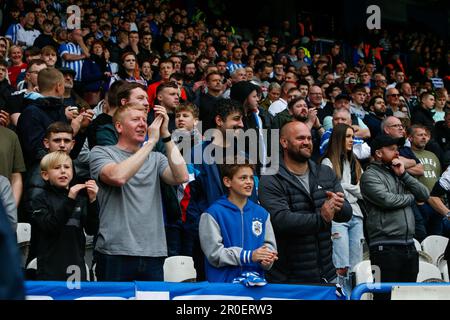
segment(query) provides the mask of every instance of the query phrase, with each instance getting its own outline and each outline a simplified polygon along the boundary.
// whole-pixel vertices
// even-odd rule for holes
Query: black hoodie
[[[27,107],[21,114],[18,121],[17,130],[27,168],[40,161],[47,153],[43,144],[43,140],[48,126],[54,122],[60,121],[63,122],[69,122],[65,114],[65,108],[62,98],[54,97],[44,97],[36,100]],[[71,157],[75,158],[81,150],[86,136],[84,133],[79,132],[75,138],[76,141],[75,146],[71,153]]]
[[[98,205],[97,200],[90,204],[85,189],[80,192],[75,200],[68,198],[68,189],[57,188],[46,183],[46,188],[32,200],[32,227],[37,230],[38,243],[37,254],[37,280],[66,281],[71,274],[67,272],[69,266],[78,266],[80,269],[81,281],[86,280],[86,271],[84,258],[85,250],[85,238],[84,231],[89,235],[95,235],[98,231],[99,222],[98,213]]]

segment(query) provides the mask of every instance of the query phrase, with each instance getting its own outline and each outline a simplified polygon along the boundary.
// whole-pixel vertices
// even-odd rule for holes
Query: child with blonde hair
[[[36,280],[66,281],[72,275],[77,276],[80,281],[87,280],[84,257],[85,243],[85,232],[89,235],[97,235],[99,221],[98,215],[97,196],[98,188],[94,180],[90,180],[83,184],[71,185],[73,174],[73,167],[71,158],[64,151],[57,151],[48,154],[42,159],[40,165],[42,178],[47,182],[44,190],[32,199],[32,228],[37,228],[37,267]]]

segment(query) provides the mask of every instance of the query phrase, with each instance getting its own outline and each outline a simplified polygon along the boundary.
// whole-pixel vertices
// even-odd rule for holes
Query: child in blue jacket
[[[223,182],[228,191],[228,196],[224,196],[212,204],[201,216],[199,226],[199,235],[201,247],[206,257],[205,265],[207,280],[211,282],[231,282],[245,272],[256,272],[262,277],[265,270],[269,270],[277,257],[275,237],[268,212],[262,207],[248,199],[252,193],[254,182],[253,166],[248,164],[226,164],[221,167],[222,171]]]

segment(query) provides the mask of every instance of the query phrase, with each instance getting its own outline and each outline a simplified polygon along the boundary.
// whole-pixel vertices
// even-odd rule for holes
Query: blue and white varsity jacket
[[[212,204],[201,216],[199,226],[199,235],[201,247],[206,256],[205,263],[206,277],[209,282],[226,282],[231,283],[233,279],[240,276],[242,272],[255,271],[264,276],[264,271],[260,263],[254,263],[251,258],[253,251],[264,245],[270,249],[276,251],[276,244],[275,237],[271,223],[269,213],[262,207],[249,200],[242,211],[235,205],[228,200],[226,196],[223,196]]]

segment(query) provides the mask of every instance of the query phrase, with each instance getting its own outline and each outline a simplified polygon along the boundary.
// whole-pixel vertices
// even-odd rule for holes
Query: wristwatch
[[[450,220],[450,213],[449,211],[446,215],[446,218]]]
[[[169,137],[162,138],[162,142],[165,143],[170,142],[172,139],[171,135],[167,136]]]

